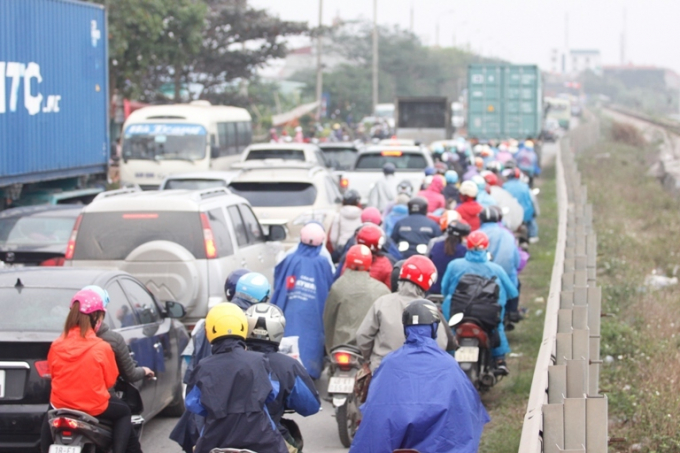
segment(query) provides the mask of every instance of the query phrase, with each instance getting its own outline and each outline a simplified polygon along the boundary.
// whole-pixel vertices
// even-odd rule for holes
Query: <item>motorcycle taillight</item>
[[[349,371],[352,367],[352,357],[350,353],[344,352],[334,352],[333,357],[335,362],[341,370],[345,371]]]
[[[59,417],[52,420],[52,426],[55,428],[65,430],[72,429],[76,429],[80,427],[80,423],[79,421],[64,417]],[[66,434],[69,435],[71,434]]]
[[[468,323],[460,324],[456,329],[456,334],[458,338],[477,338],[481,345],[486,345],[488,340],[488,336],[481,327],[473,323]]]

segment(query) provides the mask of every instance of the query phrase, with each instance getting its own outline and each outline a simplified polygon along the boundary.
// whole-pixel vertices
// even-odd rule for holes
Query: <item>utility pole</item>
[[[411,4],[410,13],[410,32],[413,33],[414,33],[414,8],[413,4]]]
[[[623,24],[621,36],[620,51],[620,63],[623,67],[626,63],[626,10],[624,7],[623,12]]]
[[[317,112],[317,121],[321,121],[322,112],[323,108],[322,103],[323,81],[322,50],[322,37],[321,33],[323,5],[323,0],[319,0],[319,28],[317,38],[317,66],[316,89],[316,99],[318,103]]]
[[[373,0],[373,16],[374,21],[373,34],[373,98],[373,112],[375,112],[378,101],[378,88],[379,90],[378,81],[378,38],[377,15],[377,0]]]

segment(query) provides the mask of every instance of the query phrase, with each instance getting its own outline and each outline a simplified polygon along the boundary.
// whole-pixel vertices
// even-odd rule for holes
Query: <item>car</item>
[[[328,163],[321,150],[316,144],[296,143],[264,143],[262,144],[254,144],[247,147],[243,152],[240,163],[232,165],[233,169],[242,168],[246,162],[257,160],[278,160],[308,162],[320,166],[328,168]]]
[[[46,360],[51,343],[61,334],[72,296],[86,285],[97,285],[107,290],[111,297],[105,320],[109,327],[122,335],[138,365],[150,367],[156,375],[156,380],[145,379],[132,384],[139,389],[144,406],[143,416],[147,421],[160,412],[177,416],[184,411],[181,352],[190,340],[187,331],[177,319],[185,313],[183,307],[174,301],[161,305],[142,283],[126,272],[102,269],[79,269],[58,267],[44,268],[35,267],[0,271],[0,305],[3,315],[0,321],[0,369],[0,452],[39,451],[41,424],[49,405],[50,391],[49,371]]]
[[[78,216],[82,209],[82,205],[38,205],[8,209],[0,212],[0,268],[30,266],[59,266],[63,263],[69,237]]]
[[[420,143],[413,139],[393,138],[389,138],[387,139],[383,139],[379,141],[378,145],[385,146],[401,147],[406,146],[418,146]]]
[[[174,190],[178,189],[191,190],[197,190],[208,189],[216,187],[227,187],[231,181],[238,173],[238,171],[206,171],[202,172],[197,172],[176,174],[166,177],[159,187],[159,190]]]
[[[357,155],[360,150],[364,149],[364,145],[350,142],[327,142],[325,143],[320,143],[319,147],[323,153],[328,163],[328,165],[336,171],[343,171],[351,169],[353,166]]]
[[[209,308],[225,300],[224,283],[228,275],[237,268],[245,268],[262,273],[271,281],[277,256],[282,250],[281,240],[285,239],[285,229],[280,226],[270,227],[266,235],[248,201],[223,187],[193,191],[187,190],[143,191],[132,189],[124,189],[102,193],[84,210],[76,223],[67,249],[65,266],[78,267],[103,267],[124,270],[137,277],[161,300],[172,300],[180,302],[186,307],[187,315],[184,321],[188,326],[205,317]]]
[[[285,225],[289,233],[284,248],[289,248],[298,243],[301,228],[309,221],[316,220],[328,231],[333,217],[339,208],[342,198],[336,182],[331,174],[326,168],[304,162],[288,162],[280,161],[275,164],[269,162],[252,162],[248,167],[243,168],[241,173],[233,179],[229,186],[230,190],[249,201],[258,217],[265,226]]]

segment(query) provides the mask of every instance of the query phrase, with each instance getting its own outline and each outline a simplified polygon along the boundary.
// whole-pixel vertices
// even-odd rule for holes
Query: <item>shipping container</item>
[[[0,0],[0,192],[8,192],[7,187],[42,182],[106,172],[109,154],[108,123],[108,75],[107,34],[105,9],[99,5],[68,0]]]
[[[521,139],[538,137],[541,131],[543,114],[541,73],[537,65],[475,64],[468,67],[468,136],[482,139],[497,139],[514,138]]]

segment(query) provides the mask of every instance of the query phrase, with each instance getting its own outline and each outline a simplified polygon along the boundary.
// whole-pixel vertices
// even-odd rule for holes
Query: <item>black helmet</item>
[[[343,198],[342,204],[345,205],[358,205],[360,201],[360,195],[357,190],[351,189],[344,193]]]
[[[383,165],[383,173],[386,175],[392,175],[395,173],[396,169],[395,165],[393,163],[389,162],[388,162]]]
[[[471,231],[471,228],[469,224],[463,221],[453,220],[455,221],[450,222],[446,229],[446,232],[448,236],[464,237],[469,235]]]
[[[423,299],[418,299],[411,302],[404,310],[402,317],[402,322],[405,328],[409,326],[422,325],[428,325],[432,326],[431,334],[432,338],[437,338],[437,329],[440,319],[437,306],[429,300]]]
[[[483,209],[479,214],[479,218],[482,223],[499,223],[502,219],[502,213],[501,209],[497,206],[490,206]]]
[[[391,288],[393,293],[397,292],[398,288],[399,276],[403,265],[406,260],[402,260],[397,262],[393,265],[393,269],[391,275]]]
[[[409,214],[419,214],[426,215],[427,213],[428,204],[427,200],[421,197],[415,197],[408,201],[407,205]]]
[[[400,194],[405,194],[409,196],[410,198],[413,194],[413,186],[411,182],[407,180],[402,180],[397,186],[397,193]]]

